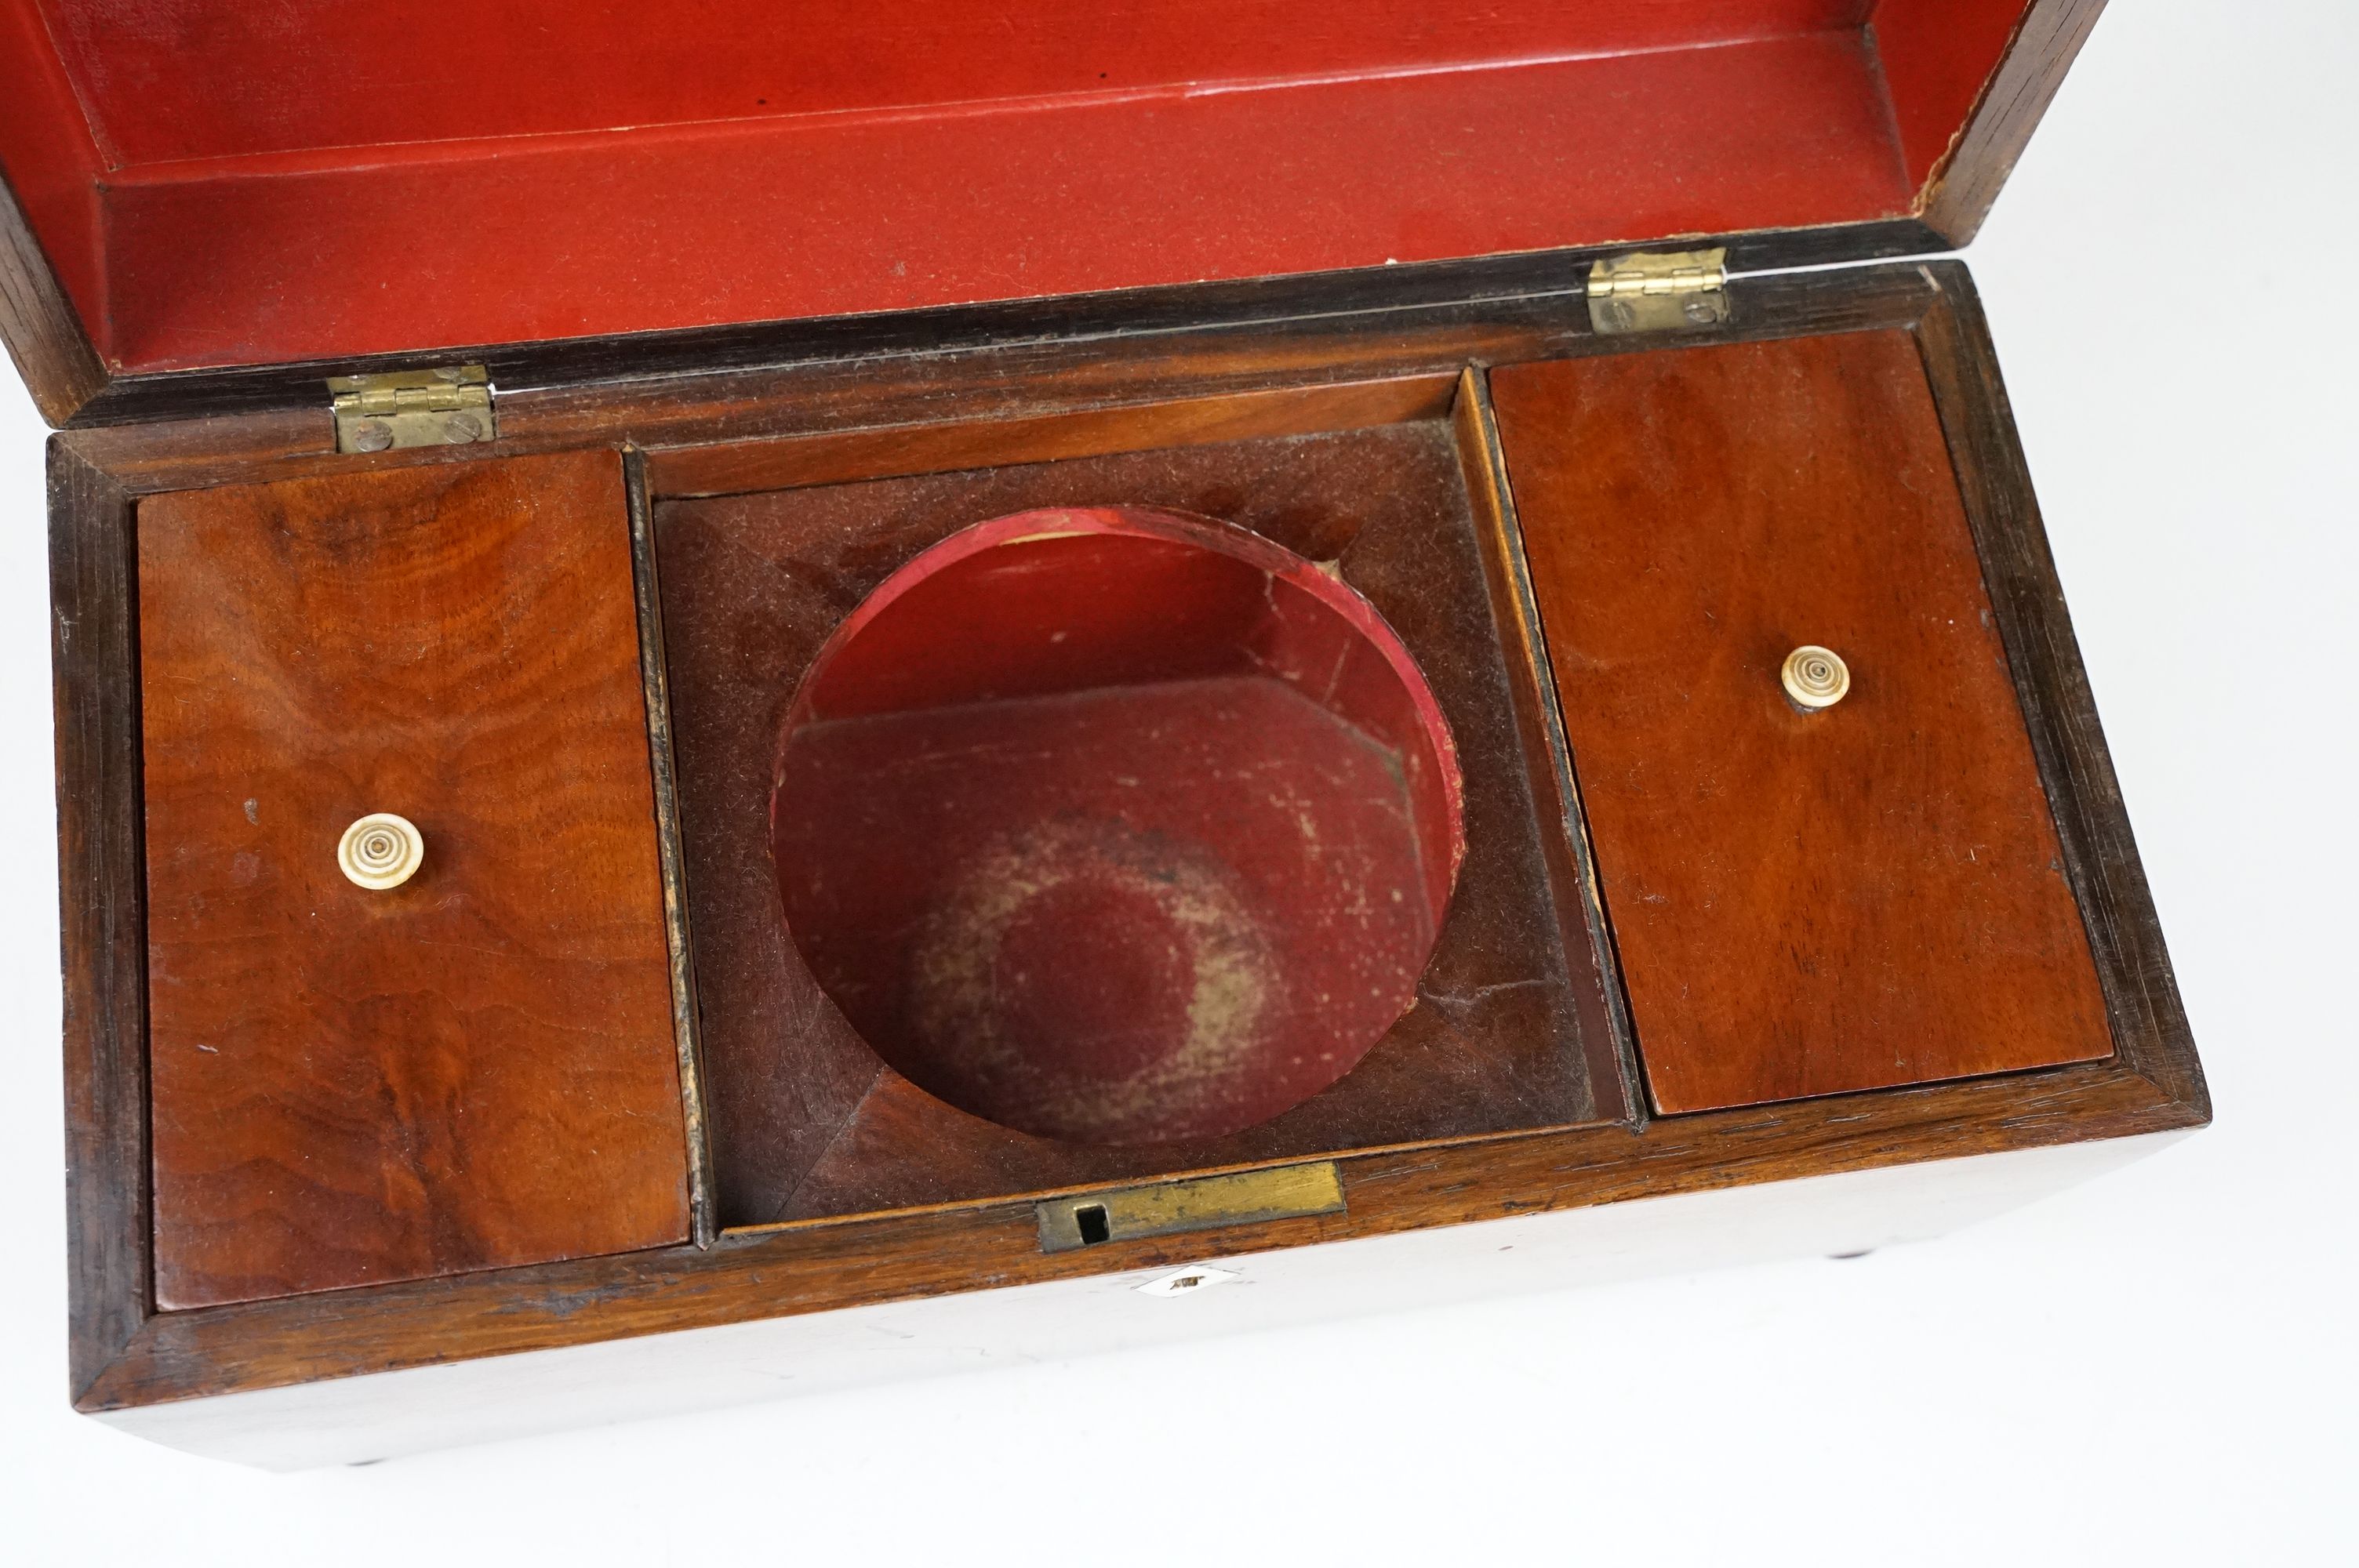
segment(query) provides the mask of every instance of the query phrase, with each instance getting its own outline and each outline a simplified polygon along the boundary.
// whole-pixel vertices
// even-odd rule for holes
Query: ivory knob
[[[1797,705],[1811,710],[1828,708],[1843,699],[1850,688],[1850,676],[1844,661],[1831,650],[1816,645],[1803,645],[1793,650],[1785,659],[1780,674],[1785,691]]]
[[[346,828],[338,846],[338,862],[346,878],[360,887],[379,891],[397,887],[411,878],[422,861],[424,849],[422,836],[413,823],[396,814],[377,813],[362,816]]]

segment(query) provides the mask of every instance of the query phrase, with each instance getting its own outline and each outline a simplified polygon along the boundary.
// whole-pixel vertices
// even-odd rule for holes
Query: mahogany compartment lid
[[[49,416],[62,422],[113,378],[494,351],[504,346],[873,315],[1710,236],[1766,235],[1828,260],[1966,239],[2096,15],[2102,0],[1674,0],[1292,5],[1242,0],[1184,7],[1049,0],[1010,27],[994,11],[932,0],[778,7],[722,0],[651,10],[592,0],[554,7],[501,0],[471,8],[461,33],[419,1],[272,11],[212,0],[0,0],[0,163],[16,209],[0,213],[0,330]]]
[[[1528,363],[1494,373],[1499,428],[1647,1087],[1658,1110],[1676,1114],[2104,1059],[2114,1050],[2102,988],[1924,366],[1908,334],[1888,330]],[[1828,707],[1802,707],[1780,679],[1781,660],[1817,646],[1848,662],[1847,691]]]
[[[689,1173],[636,636],[629,595],[611,590],[630,571],[618,459],[597,450],[222,487],[149,497],[136,518],[155,1299],[182,1308],[669,1246],[689,1237]],[[338,838],[356,818],[389,810],[423,833],[423,864],[397,886],[358,885],[340,862]]]

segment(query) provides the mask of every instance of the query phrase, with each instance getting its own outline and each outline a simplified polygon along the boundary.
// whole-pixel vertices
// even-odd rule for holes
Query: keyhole
[[[1098,1204],[1077,1207],[1074,1213],[1082,1245],[1092,1245],[1103,1243],[1110,1239],[1110,1227],[1106,1209]]]

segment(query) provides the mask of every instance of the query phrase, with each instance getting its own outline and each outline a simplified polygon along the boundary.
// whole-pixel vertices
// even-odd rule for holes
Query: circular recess
[[[1408,651],[1375,607],[1323,568],[1234,526],[1167,510],[1103,508],[1027,513],[970,527],[903,565],[854,610],[809,666],[784,722],[772,804],[772,843],[788,935],[819,985],[888,1065],[950,1105],[1025,1132],[1086,1143],[1139,1143],[1229,1134],[1283,1112],[1341,1079],[1413,1004],[1463,855],[1462,785],[1447,723]]]

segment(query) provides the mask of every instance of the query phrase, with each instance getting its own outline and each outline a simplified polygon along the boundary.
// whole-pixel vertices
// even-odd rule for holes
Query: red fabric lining
[[[0,0],[0,167],[60,281],[86,322],[97,324],[92,336],[103,336],[104,304],[102,222],[97,182],[103,167],[100,153],[32,0]]]
[[[940,117],[810,121],[448,148],[449,158],[301,172],[253,171],[117,189],[109,199],[117,278],[114,351],[124,363],[162,369],[838,314],[1350,267],[1692,232],[1844,222],[1905,211],[1908,195],[1855,34],[1824,35],[1707,50],[1222,94],[1006,108]]]
[[[2027,7],[2021,0],[1878,0],[1871,23],[1892,98],[1910,185],[1922,186],[1962,128]]]
[[[270,6],[231,0],[37,0],[119,164],[136,164],[323,147],[571,132],[1043,97],[1186,84],[1266,82],[1674,48],[1858,26],[1864,0],[1028,0],[1010,6],[951,0],[672,0],[652,7],[634,0],[474,0],[459,13],[441,0]]]
[[[109,362],[119,371],[158,372],[911,308],[1769,228],[1856,222],[1904,214],[2004,46],[2018,0],[1972,0],[1971,26],[1935,27],[1924,0],[1888,0],[1875,15],[1888,54],[1880,71],[1854,0],[1653,0],[1611,8],[1530,0],[1450,16],[1406,0],[1286,14],[1283,35],[1254,27],[1280,14],[1256,0],[1209,0],[1212,10],[1059,0],[1017,26],[930,0],[791,10],[705,0],[667,15],[659,38],[634,35],[618,6],[575,5],[561,34],[520,0],[471,12],[462,49],[379,9],[225,7],[215,0],[146,0],[129,7],[51,0],[46,33],[29,0],[0,0],[0,73],[35,88],[0,103],[0,159]],[[100,127],[95,144],[49,47],[54,35]],[[101,146],[135,161],[102,175]]]

